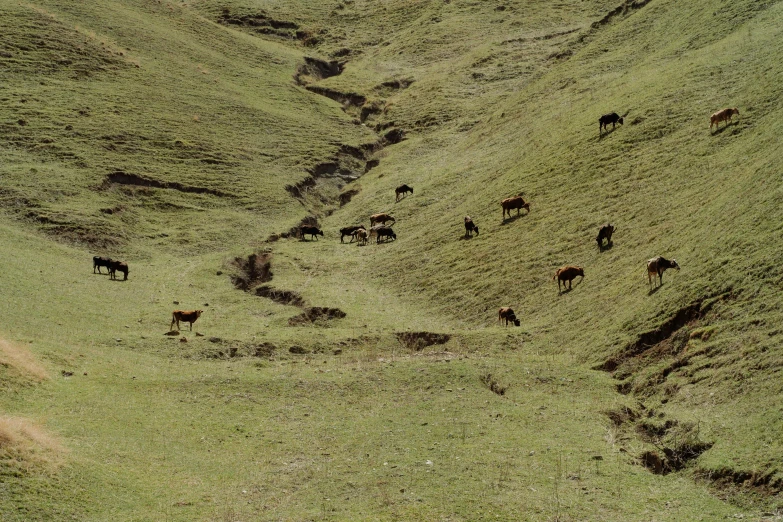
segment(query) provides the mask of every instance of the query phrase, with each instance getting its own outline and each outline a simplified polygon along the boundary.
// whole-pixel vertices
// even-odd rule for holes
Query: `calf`
[[[675,269],[679,271],[680,267],[675,259],[668,260],[660,256],[647,260],[648,284],[652,287],[652,279],[655,274],[659,277],[659,284],[662,285],[662,276],[665,270],[671,268]]]
[[[388,221],[392,221],[392,224],[396,223],[396,219],[388,214],[384,213],[378,213],[370,216],[370,223],[372,228],[376,223],[380,223],[384,224]]]
[[[400,197],[404,197],[409,193],[413,194],[413,189],[409,186],[405,184],[403,184],[395,189],[396,198],[396,202],[397,202],[402,198]]]
[[[111,279],[116,279],[116,271],[123,272],[124,276],[123,280],[127,280],[128,276],[129,270],[127,263],[119,261],[110,261],[109,272]]]
[[[499,323],[505,320],[505,326],[508,326],[508,323],[511,322],[516,326],[520,326],[520,321],[516,317],[514,312],[512,308],[508,307],[503,307],[499,309],[498,319]]]
[[[110,272],[110,267],[112,262],[111,258],[105,257],[94,256],[93,259],[94,274],[97,267],[98,273],[102,273],[100,267],[106,267],[108,272]]]
[[[365,228],[362,224],[358,226],[353,226],[342,228],[340,229],[341,239],[342,244],[345,236],[351,236],[351,242],[353,242],[356,237],[358,230],[365,230]]]
[[[190,322],[190,329],[192,332],[192,326],[194,322],[198,319],[203,312],[202,310],[185,311],[181,310],[174,310],[172,316],[172,321],[170,326],[170,330],[173,329],[174,324],[176,323],[177,329],[178,331],[180,327],[179,322]]]
[[[323,232],[315,226],[301,226],[299,230],[300,230],[300,236],[303,241],[307,234],[311,235],[311,239],[317,239],[318,234],[323,237]]]
[[[623,126],[623,118],[615,113],[612,113],[603,115],[599,118],[599,136],[602,130],[606,130],[608,133],[608,124],[612,124],[614,129],[616,124],[618,123]]]
[[[359,229],[356,233],[357,243],[359,245],[366,245],[368,236],[368,234],[366,230],[362,228],[363,229]]]
[[[474,223],[470,216],[466,216],[464,219],[465,232],[465,236],[468,237],[472,236],[472,232],[476,231],[475,232],[477,236],[479,233],[479,229]]]
[[[596,240],[600,249],[604,248],[603,247],[603,240],[606,239],[608,247],[612,242],[612,235],[616,228],[612,224],[608,223],[600,227]]]
[[[503,211],[503,218],[505,221],[506,214],[507,212],[510,219],[511,217],[511,209],[517,209],[517,215],[519,215],[522,208],[526,209],[529,214],[530,208],[529,202],[525,202],[524,198],[521,196],[514,196],[516,197],[507,198],[502,200],[501,204]]]
[[[713,114],[710,119],[710,131],[714,125],[719,128],[719,124],[721,121],[725,121],[727,126],[731,119],[733,114],[739,115],[738,108],[725,108]]]
[[[567,290],[571,290],[572,286],[572,280],[579,275],[583,280],[584,276],[584,271],[582,267],[576,266],[563,266],[557,270],[552,280],[557,279],[559,292],[561,292],[560,288],[561,280],[563,283],[563,289],[566,289],[565,283],[567,282],[568,286]]]

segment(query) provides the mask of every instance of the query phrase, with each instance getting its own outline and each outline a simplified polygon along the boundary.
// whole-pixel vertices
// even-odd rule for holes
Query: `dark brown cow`
[[[607,241],[607,246],[612,243],[612,237],[613,233],[616,229],[612,224],[608,223],[600,227],[598,235],[596,239],[600,250],[603,248],[603,240],[606,239]]]
[[[710,131],[714,125],[719,128],[719,124],[721,121],[725,121],[727,126],[730,121],[733,115],[735,114],[739,116],[738,108],[725,108],[713,114],[710,119]]]
[[[662,276],[665,270],[671,268],[675,269],[679,271],[680,267],[675,259],[668,260],[660,256],[647,260],[648,284],[652,287],[652,277],[656,274],[659,278],[659,284],[662,285]]]
[[[376,223],[380,223],[384,224],[388,221],[392,221],[392,224],[396,223],[396,220],[390,215],[386,213],[379,213],[370,216],[370,223],[372,228]]]
[[[129,271],[129,268],[127,263],[119,261],[111,261],[109,268],[110,279],[116,279],[116,271],[123,272],[124,276],[123,280],[127,280]]]
[[[617,114],[613,112],[613,113],[602,115],[599,119],[599,136],[602,130],[606,130],[608,133],[608,124],[612,124],[614,129],[616,124],[618,123],[623,126],[623,118]]]
[[[192,326],[194,322],[198,319],[203,312],[202,310],[194,310],[190,311],[178,310],[174,310],[172,316],[172,321],[170,326],[170,330],[173,329],[174,324],[176,323],[177,329],[178,331],[180,327],[180,321],[190,323],[190,329],[192,332]]]
[[[472,236],[472,232],[476,231],[475,232],[477,236],[479,233],[479,229],[474,223],[470,216],[466,216],[464,219],[465,232],[465,236],[468,237]]]
[[[318,234],[323,237],[323,232],[315,226],[302,226],[299,228],[300,232],[300,236],[303,241],[306,235],[311,235],[311,239],[317,239]]]
[[[505,320],[505,326],[508,326],[508,323],[511,322],[516,326],[520,326],[520,321],[516,317],[514,312],[512,308],[508,307],[503,307],[499,309],[498,319],[499,323]]]
[[[94,274],[97,267],[98,273],[102,273],[100,267],[107,267],[107,273],[110,273],[111,271],[110,267],[112,262],[111,258],[106,257],[94,256],[93,258]]]
[[[351,243],[356,239],[356,235],[359,230],[366,230],[362,224],[358,226],[354,226],[346,227],[340,229],[341,239],[342,244],[345,236],[351,236]]]
[[[400,197],[404,197],[409,193],[413,194],[413,189],[409,186],[405,184],[403,184],[395,189],[396,198],[396,202],[397,202],[402,198]]]
[[[567,281],[568,285],[568,290],[571,290],[572,280],[579,275],[583,280],[584,276],[584,272],[583,267],[566,265],[557,270],[552,280],[557,279],[559,292],[560,292],[561,280],[563,283],[563,289],[566,289],[565,284]]]
[[[530,208],[529,202],[525,202],[524,198],[521,196],[516,196],[501,200],[501,204],[503,211],[503,219],[505,220],[506,214],[507,212],[510,219],[511,215],[511,209],[517,209],[517,215],[519,215],[522,208],[526,209],[529,214]]]

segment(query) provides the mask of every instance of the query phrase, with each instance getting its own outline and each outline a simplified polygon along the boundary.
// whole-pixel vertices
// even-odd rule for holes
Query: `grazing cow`
[[[479,233],[479,229],[474,223],[470,216],[467,216],[464,218],[465,234],[466,237],[472,236],[472,233],[474,230],[477,236]]]
[[[388,214],[384,213],[378,213],[370,216],[370,223],[372,228],[376,223],[380,223],[384,224],[388,221],[392,221],[392,224],[396,223],[396,219]]]
[[[406,196],[408,192],[412,194],[413,194],[413,189],[409,186],[405,184],[403,184],[395,189],[396,198],[396,202],[398,202],[401,198]]]
[[[340,229],[341,239],[342,244],[345,236],[351,236],[351,243],[356,239],[356,235],[359,230],[365,230],[365,228],[362,224],[358,226],[353,226],[342,228]]]
[[[377,238],[376,243],[380,242],[382,238],[386,237],[392,240],[396,240],[396,235],[391,227],[385,226],[380,226],[376,231]]]
[[[129,268],[127,263],[119,261],[111,261],[109,268],[110,279],[116,279],[116,271],[123,272],[124,276],[123,280],[127,280],[129,271]]]
[[[603,240],[606,239],[607,241],[607,246],[612,243],[612,237],[613,233],[616,229],[611,223],[607,223],[600,227],[598,235],[596,239],[600,250],[603,248]]]
[[[714,125],[719,128],[719,124],[721,121],[725,121],[727,126],[730,121],[733,115],[735,114],[739,116],[738,108],[725,108],[713,114],[710,119],[710,131]]]
[[[557,270],[552,280],[557,279],[559,292],[560,292],[560,283],[563,282],[563,289],[566,289],[565,283],[568,282],[568,290],[571,290],[572,280],[579,275],[583,280],[584,276],[584,271],[582,267],[576,266],[563,266]]]
[[[662,285],[662,276],[665,270],[671,268],[679,270],[681,269],[675,259],[668,260],[660,256],[647,260],[648,284],[652,287],[652,277],[656,274],[659,278],[659,284]]]
[[[530,208],[529,202],[525,202],[524,198],[521,196],[516,196],[501,200],[501,204],[503,211],[503,218],[505,221],[506,214],[507,212],[510,219],[511,217],[511,209],[517,209],[517,215],[519,215],[522,208],[526,209],[529,214]]]
[[[323,237],[323,232],[315,226],[300,226],[300,236],[302,240],[304,240],[304,236],[308,234],[311,235],[311,239],[317,239],[318,234]]]
[[[362,228],[362,229],[357,230],[356,234],[357,242],[358,245],[365,245],[367,244],[368,234],[366,230]]]
[[[97,267],[98,273],[102,273],[100,269],[102,266],[107,268],[107,272],[110,273],[110,267],[112,262],[111,258],[105,257],[94,256],[93,258],[94,274]]]
[[[198,319],[203,312],[202,310],[182,311],[184,310],[174,310],[172,316],[172,321],[170,326],[170,330],[173,329],[174,324],[176,323],[177,329],[178,331],[180,327],[180,321],[190,323],[190,329],[192,332],[192,326],[194,322]]]
[[[608,133],[608,124],[612,124],[614,129],[616,124],[618,123],[623,126],[623,118],[615,113],[611,113],[603,115],[599,118],[599,136],[601,133],[601,131],[605,129]]]
[[[498,319],[499,323],[505,320],[505,326],[508,326],[509,322],[512,322],[516,326],[520,326],[520,320],[516,317],[514,312],[512,308],[508,307],[503,307],[499,309]]]

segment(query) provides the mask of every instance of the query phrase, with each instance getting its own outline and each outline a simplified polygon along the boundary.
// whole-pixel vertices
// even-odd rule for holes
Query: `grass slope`
[[[0,80],[3,84],[0,252],[4,340],[30,348],[27,367],[45,368],[51,380],[27,378],[3,358],[1,409],[10,416],[30,418],[68,448],[59,467],[14,465],[2,444],[0,515],[8,520],[245,520],[434,520],[714,520],[738,513],[754,519],[773,518],[780,508],[780,296],[780,106],[781,3],[707,0],[687,4],[666,0],[617,5],[607,2],[348,1],[295,4],[286,1],[102,2],[97,5],[49,0],[1,7]],[[307,306],[339,307],[347,317],[292,328],[288,321],[304,310],[233,289],[234,259],[261,249],[271,255],[271,288],[298,292]],[[336,242],[334,230],[379,211],[395,214],[397,242],[360,248]],[[339,176],[322,179],[299,201],[285,190],[328,162],[340,173],[362,173],[349,151],[380,142],[373,156],[380,164],[351,185]],[[321,217],[327,236],[316,241],[262,242],[270,234],[288,230],[308,213]],[[130,281],[116,283],[88,272],[90,254],[119,255],[131,263]],[[645,285],[644,260],[658,254],[676,257],[683,268],[652,293]],[[550,276],[564,263],[584,264],[587,277],[570,292],[558,296]],[[205,309],[194,331],[165,337],[171,308]],[[342,75],[293,77],[306,57],[345,61]],[[501,223],[498,200],[525,191],[532,213]],[[444,346],[407,344],[395,334],[411,330],[450,334]],[[740,107],[739,122],[711,133],[708,114],[728,105]],[[614,110],[624,115],[626,124],[600,139],[595,130],[597,115]],[[493,325],[496,308],[514,306],[524,327],[507,331]],[[593,237],[607,219],[618,225],[613,248],[598,252]],[[658,475],[647,471],[668,454],[684,470]],[[482,230],[473,240],[461,240],[463,216],[470,214]],[[391,190],[405,181],[416,194],[394,204]],[[339,189],[357,192],[332,215]]]

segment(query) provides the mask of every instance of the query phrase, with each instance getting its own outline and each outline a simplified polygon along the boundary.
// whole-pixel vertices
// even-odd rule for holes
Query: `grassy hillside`
[[[763,521],[780,518],[783,455],[781,393],[781,231],[782,3],[770,1],[502,2],[417,0],[305,2],[241,0],[71,2],[38,0],[0,7],[0,85],[0,239],[3,329],[0,335],[0,518],[11,520],[713,520],[734,516]],[[338,242],[337,230],[382,210],[395,215],[397,241],[363,247]],[[94,254],[123,258],[132,266],[128,282],[89,273]],[[666,272],[661,288],[648,288],[645,260],[657,255],[676,258],[683,270]],[[193,329],[166,336],[173,308],[205,310]],[[560,294],[551,276],[563,264],[584,265],[586,278]],[[501,221],[499,200],[523,192],[531,213]],[[305,218],[322,225],[326,235],[314,242],[284,237]],[[523,327],[504,329],[494,323],[498,306],[514,306]],[[730,125],[709,130],[709,114],[736,105],[741,113]],[[607,220],[618,226],[611,249],[598,250],[594,234]],[[597,116],[616,110],[626,123],[599,137]],[[482,233],[464,240],[463,216],[471,215]],[[396,204],[393,189],[404,182],[415,192]]]

